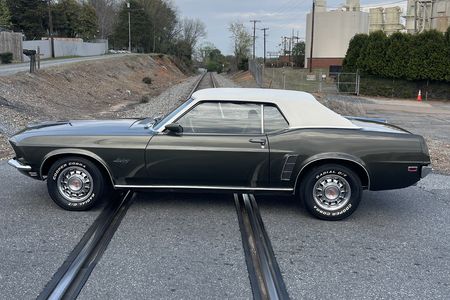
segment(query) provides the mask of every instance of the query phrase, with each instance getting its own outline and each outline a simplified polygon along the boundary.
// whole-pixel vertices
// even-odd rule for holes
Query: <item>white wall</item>
[[[313,58],[344,58],[347,51],[350,39],[356,34],[361,33],[368,33],[369,21],[369,14],[364,12],[342,11],[331,11],[327,12],[315,12],[313,54]],[[311,28],[311,13],[307,14],[306,34],[305,65],[306,67],[310,54]]]
[[[55,57],[76,56],[89,56],[102,55],[108,53],[108,40],[94,43],[83,42],[82,40],[76,39],[72,40],[68,39],[62,40],[54,39],[55,53]],[[32,41],[23,41],[23,49],[36,50],[38,46],[40,47],[41,59],[50,58],[51,56],[50,40],[36,40]],[[24,61],[28,61],[28,57],[24,57]]]

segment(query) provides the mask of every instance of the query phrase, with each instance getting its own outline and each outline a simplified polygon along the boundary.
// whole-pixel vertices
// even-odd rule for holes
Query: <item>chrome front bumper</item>
[[[22,164],[22,163],[15,159],[10,159],[8,162],[8,164],[17,169],[21,171],[31,171],[31,166]]]
[[[432,168],[431,166],[422,166],[421,171],[421,178],[424,178],[431,173],[433,169]]]

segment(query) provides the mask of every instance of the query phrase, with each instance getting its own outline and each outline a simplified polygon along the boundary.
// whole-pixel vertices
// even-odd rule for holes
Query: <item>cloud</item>
[[[305,12],[299,11],[294,11],[281,13],[277,12],[263,11],[259,11],[257,12],[229,12],[216,14],[216,17],[224,19],[260,19],[266,21],[280,20],[297,16]]]

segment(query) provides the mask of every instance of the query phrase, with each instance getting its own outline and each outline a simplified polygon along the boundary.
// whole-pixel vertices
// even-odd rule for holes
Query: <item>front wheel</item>
[[[68,157],[57,160],[50,168],[47,179],[47,187],[50,196],[55,203],[64,209],[74,211],[87,210],[93,207],[102,197],[106,189],[105,182],[99,169],[91,161],[78,157]]]
[[[302,183],[301,194],[305,206],[311,214],[318,218],[326,220],[341,220],[348,217],[355,211],[359,204],[362,196],[362,187],[360,179],[351,169],[337,164],[326,164],[315,168],[308,172],[305,179]]]

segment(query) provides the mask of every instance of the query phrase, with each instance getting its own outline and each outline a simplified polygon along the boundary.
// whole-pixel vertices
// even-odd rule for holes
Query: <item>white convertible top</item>
[[[291,128],[319,127],[326,128],[360,128],[349,120],[327,108],[316,100],[313,95],[305,92],[286,90],[247,88],[215,88],[213,89],[204,89],[196,92],[191,96],[195,102],[208,100],[233,101],[243,101],[263,103],[272,103],[278,106],[288,121]]]

